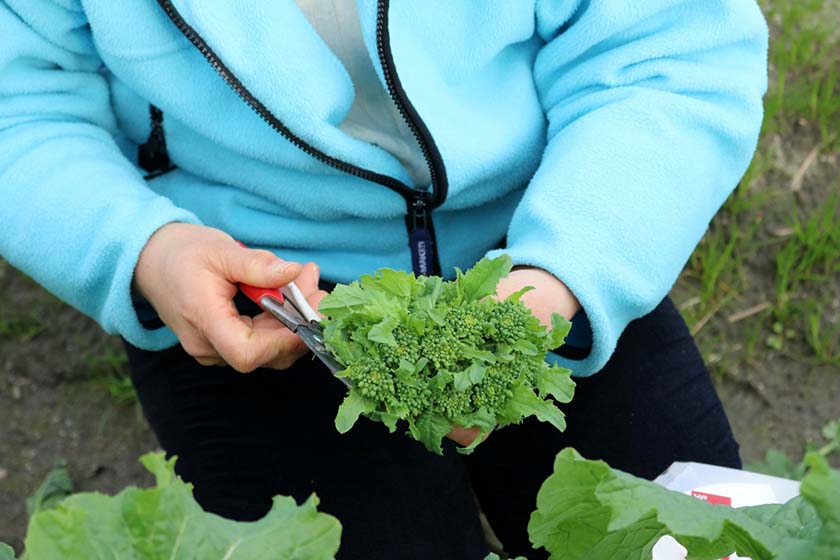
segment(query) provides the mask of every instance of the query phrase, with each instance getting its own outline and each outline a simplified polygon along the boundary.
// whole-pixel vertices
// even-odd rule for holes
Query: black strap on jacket
[[[145,179],[151,179],[166,173],[176,168],[171,162],[167,149],[165,134],[163,126],[163,112],[157,107],[150,103],[149,108],[151,129],[148,140],[143,144],[138,147],[138,165],[147,172]]]

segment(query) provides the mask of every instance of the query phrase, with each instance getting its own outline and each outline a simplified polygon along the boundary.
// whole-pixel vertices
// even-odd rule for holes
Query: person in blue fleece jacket
[[[567,445],[641,476],[653,477],[676,459],[740,466],[737,445],[691,336],[666,295],[709,221],[744,173],[758,140],[766,78],[767,27],[754,0],[489,0],[484,2],[333,0],[199,2],[195,0],[0,0],[0,255],[55,294],[126,340],[133,380],[146,414],[164,449],[180,456],[178,469],[205,508],[236,519],[258,519],[277,493],[303,498],[313,491],[344,524],[342,558],[479,558],[485,548],[472,491],[510,553],[528,549],[526,526],[537,490],[558,450]],[[331,425],[343,389],[315,362],[300,359],[306,349],[294,335],[235,297],[237,281],[270,288],[296,280],[314,306],[333,282],[346,282],[384,266],[445,275],[504,251],[518,267],[499,287],[501,295],[532,284],[525,301],[543,321],[554,311],[576,320],[570,347],[548,356],[579,376],[564,435],[533,422],[497,432],[464,461],[448,446],[443,458],[427,454],[417,443],[367,421],[340,437]],[[460,430],[451,439],[468,443],[472,434]]]

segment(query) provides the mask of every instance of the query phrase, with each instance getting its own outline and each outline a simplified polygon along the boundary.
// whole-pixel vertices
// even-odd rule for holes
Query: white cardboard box
[[[733,469],[690,462],[677,462],[670,467],[654,481],[666,488],[687,494],[714,503],[739,507],[786,502],[799,494],[799,482],[781,478]],[[653,560],[685,560],[686,550],[670,537],[662,537],[653,550]],[[727,557],[731,560],[744,559],[733,554]]]

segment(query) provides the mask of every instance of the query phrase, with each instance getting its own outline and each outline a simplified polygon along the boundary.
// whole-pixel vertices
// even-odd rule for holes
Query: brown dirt
[[[775,303],[776,254],[787,239],[779,233],[791,225],[791,213],[796,211],[803,221],[824,206],[832,193],[840,192],[840,153],[820,149],[817,157],[803,168],[811,153],[820,143],[819,136],[808,122],[801,120],[785,137],[775,136],[762,142],[763,149],[772,151],[774,164],[752,187],[753,191],[770,195],[769,201],[755,210],[760,225],[755,242],[741,249],[750,252],[743,268],[743,287],[733,302],[698,335],[698,342],[708,359],[713,353],[722,357],[720,367],[716,367],[718,387],[747,460],[758,458],[771,446],[801,458],[803,441],[821,442],[820,430],[827,422],[840,418],[840,363],[821,362],[806,341],[805,324],[800,310],[809,305],[819,305],[823,329],[833,329],[840,323],[840,275],[804,284],[791,295],[791,317],[779,317],[769,310],[733,324],[725,319],[729,314],[763,302]],[[787,332],[782,350],[771,349],[765,342],[775,322],[781,322]],[[751,330],[759,333],[753,355],[745,350],[745,333]],[[840,465],[840,456],[831,458],[835,466]],[[793,179],[801,174],[798,190]],[[840,351],[840,341],[835,341],[835,352]],[[839,220],[830,227],[840,228]]]
[[[57,461],[66,460],[78,490],[97,490],[112,493],[130,484],[146,483],[151,480],[136,460],[142,453],[156,448],[157,444],[135,405],[120,405],[99,385],[91,373],[89,356],[101,353],[106,345],[118,348],[117,341],[107,336],[91,321],[57,301],[0,260],[0,315],[5,318],[22,316],[26,326],[44,329],[37,334],[0,334],[0,542],[5,542],[20,550],[27,520],[24,501],[37,487]]]

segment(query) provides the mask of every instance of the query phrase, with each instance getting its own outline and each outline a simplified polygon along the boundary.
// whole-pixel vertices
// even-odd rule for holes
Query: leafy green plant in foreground
[[[50,471],[45,479],[32,495],[26,499],[26,507],[27,513],[30,517],[37,512],[43,510],[53,508],[73,492],[74,485],[65,463],[61,461]]]
[[[460,451],[468,453],[495,427],[518,423],[532,414],[563,431],[566,420],[549,396],[564,404],[572,398],[574,386],[569,370],[546,364],[545,354],[561,345],[570,328],[570,322],[555,314],[552,329],[546,329],[519,300],[529,287],[498,301],[493,299],[498,282],[511,271],[511,258],[503,256],[493,259],[483,259],[465,274],[458,270],[454,282],[385,269],[350,284],[338,286],[320,302],[319,310],[328,317],[323,322],[326,345],[345,368],[341,374],[354,384],[337,414],[336,425],[342,434],[351,428],[361,414],[384,423],[393,431],[400,420],[407,421],[410,435],[430,449],[440,454],[442,438],[456,425],[479,428],[480,433],[471,446]]]
[[[553,474],[544,482],[537,497],[537,509],[532,515],[528,528],[532,543],[549,551],[554,560],[635,560],[650,559],[654,545],[663,535],[671,535],[687,548],[691,560],[715,560],[733,552],[757,560],[835,560],[840,557],[840,471],[831,470],[823,457],[817,454],[810,454],[806,460],[810,468],[801,485],[801,496],[785,504],[737,508],[713,505],[610,468],[605,462],[585,460],[574,449],[566,449],[556,457]]]
[[[805,456],[797,463],[784,452],[773,448],[768,450],[763,460],[746,465],[745,469],[751,471],[789,479],[801,480],[807,471],[807,464],[805,459],[808,453],[816,453],[823,457],[828,458],[836,453],[840,452],[840,419],[835,419],[824,426],[821,431],[824,441],[819,443],[807,441],[805,445]]]
[[[650,560],[655,543],[664,535],[671,535],[687,548],[690,560],[716,560],[734,551],[755,560],[835,560],[840,557],[840,471],[832,470],[821,455],[812,452],[806,459],[809,469],[801,484],[801,495],[785,504],[738,508],[714,505],[610,468],[605,462],[585,460],[574,449],[565,449],[556,456],[553,474],[542,484],[528,528],[533,545],[546,548],[553,560]],[[146,454],[141,460],[157,479],[157,487],[147,489],[129,488],[112,497],[91,493],[74,494],[52,509],[39,511],[30,519],[24,560],[88,560],[92,558],[143,560],[169,559],[174,560],[332,560],[338,551],[341,527],[335,518],[316,511],[317,500],[314,496],[299,507],[291,498],[275,497],[272,509],[262,520],[247,523],[231,521],[203,511],[192,497],[192,488],[174,475],[174,459],[166,461],[162,453]],[[14,560],[14,550],[0,542],[0,560]],[[485,560],[499,560],[495,554]]]
[[[192,486],[180,480],[174,473],[175,458],[167,461],[162,452],[142,456],[141,461],[156,477],[157,487],[145,489],[130,487],[113,497],[91,492],[76,494],[65,499],[54,508],[36,512],[30,520],[25,541],[25,560],[88,560],[96,558],[142,560],[168,559],[235,560],[332,560],[339,547],[341,527],[337,519],[316,511],[317,499],[314,495],[299,507],[292,498],[279,496],[274,498],[271,511],[257,522],[237,522],[203,511],[192,496]],[[0,560],[15,560],[12,549],[0,543]]]

